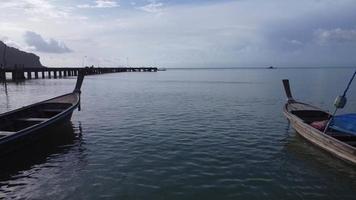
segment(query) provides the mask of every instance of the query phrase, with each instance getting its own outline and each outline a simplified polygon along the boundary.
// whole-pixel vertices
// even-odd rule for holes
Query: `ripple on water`
[[[281,114],[281,109],[284,99],[279,81],[284,77],[290,77],[298,80],[295,74],[302,74],[305,79],[308,74],[298,71],[274,70],[270,72],[256,70],[216,71],[178,71],[148,74],[136,73],[125,73],[87,77],[83,86],[82,103],[82,111],[74,113],[71,128],[72,137],[49,148],[41,149],[35,153],[26,154],[23,164],[19,165],[15,162],[7,167],[0,166],[0,197],[39,199],[177,199],[353,199],[356,191],[355,169],[314,147],[295,134]],[[72,90],[74,80],[53,79],[48,81],[36,80],[25,83],[21,86],[9,85],[9,101],[4,103],[0,97],[0,110],[9,109]],[[301,80],[295,91],[304,91],[304,97],[316,93]],[[342,72],[332,73],[325,77],[331,80],[344,76]],[[326,91],[325,96],[333,96]],[[323,72],[313,71],[314,75]]]

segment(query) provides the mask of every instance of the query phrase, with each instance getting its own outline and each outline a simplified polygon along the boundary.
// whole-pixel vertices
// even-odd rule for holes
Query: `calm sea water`
[[[0,198],[27,199],[225,199],[356,199],[356,168],[337,159],[313,146],[296,134],[282,114],[282,106],[285,100],[281,79],[290,78],[295,98],[332,110],[334,96],[341,94],[353,70],[349,69],[324,69],[252,70],[240,69],[238,70],[172,70],[154,73],[124,73],[90,76],[86,77],[82,90],[82,111],[74,113],[71,123],[66,124],[56,130],[58,137],[46,142],[33,145],[25,150],[0,161]],[[18,84],[8,84],[6,96],[4,87],[0,86],[0,111],[5,112],[32,103],[72,91],[76,79],[67,79],[33,80]],[[356,112],[356,82],[350,90],[349,102],[345,111]]]

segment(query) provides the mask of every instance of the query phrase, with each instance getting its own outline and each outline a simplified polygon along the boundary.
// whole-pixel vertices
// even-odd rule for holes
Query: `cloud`
[[[52,39],[45,40],[41,35],[34,32],[28,31],[24,33],[24,36],[25,42],[30,46],[34,48],[37,51],[47,53],[67,53],[72,52],[64,43],[51,38]]]
[[[101,58],[100,65],[111,66],[115,65],[104,58],[111,58],[116,62],[125,63],[126,57],[130,57],[130,63],[134,65],[151,65],[155,63],[166,67],[197,66],[265,66],[273,65],[277,66],[316,65],[350,65],[356,63],[356,43],[355,39],[356,23],[355,0],[301,0],[297,1],[289,0],[274,0],[270,1],[254,0],[225,0],[221,1],[203,0],[190,1],[186,0],[177,1],[155,0],[131,0],[127,1],[111,0],[114,4],[100,2],[93,0],[72,1],[16,0],[0,0],[0,34],[10,36],[13,41],[37,50],[42,48],[32,45],[27,45],[22,34],[29,29],[44,35],[58,35],[76,52],[69,54],[63,54],[49,55],[45,53],[37,52],[46,65],[81,65],[82,56]],[[48,13],[54,12],[54,16],[61,16],[61,12],[68,13],[67,17],[50,17]],[[99,7],[109,7],[111,6],[119,7],[114,9],[89,9]],[[78,8],[77,4],[85,4],[88,9]],[[64,46],[54,39],[56,46]],[[42,38],[47,44],[51,41]],[[2,9],[7,6],[12,9]]]
[[[158,13],[162,12],[163,3],[154,1],[150,1],[150,3],[146,5],[141,7],[137,7],[137,9],[147,12],[152,13]]]
[[[34,47],[29,46],[21,44],[10,38],[6,36],[0,36],[0,41],[1,41],[7,45],[7,46],[12,47],[19,49],[23,51],[31,51],[35,50]]]
[[[355,43],[356,41],[356,30],[354,29],[347,30],[339,28],[334,29],[328,30],[319,29],[314,33],[317,43],[323,45],[329,44],[346,43]]]
[[[110,8],[119,7],[119,5],[117,1],[107,0],[96,0],[93,5],[87,4],[78,5],[77,7],[80,8]]]
[[[41,16],[45,15],[46,17],[55,18],[60,18],[67,17],[69,13],[70,8],[60,8],[55,6],[48,1],[46,0],[15,0],[17,1],[11,0],[2,0],[0,3],[0,8],[3,9],[7,9],[16,10],[16,12],[24,12],[27,14],[34,16]]]
[[[2,36],[4,37],[0,37],[0,41],[2,41],[4,43],[8,46],[23,50],[29,50],[28,47],[25,47],[17,42],[9,38],[10,37]]]

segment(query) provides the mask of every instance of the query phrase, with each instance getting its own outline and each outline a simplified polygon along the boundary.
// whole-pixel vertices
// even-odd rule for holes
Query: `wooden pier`
[[[133,68],[129,67],[109,68],[92,67],[78,68],[30,68],[16,67],[13,69],[8,69],[0,68],[0,81],[6,81],[7,73],[11,73],[11,81],[20,81],[28,79],[49,78],[61,78],[69,76],[77,76],[80,69],[81,70],[85,70],[85,74],[87,75],[104,74],[109,73],[132,72],[157,72],[158,69],[155,67],[138,67]]]

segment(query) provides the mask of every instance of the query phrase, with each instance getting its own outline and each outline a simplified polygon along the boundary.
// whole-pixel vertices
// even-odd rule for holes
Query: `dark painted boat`
[[[288,80],[283,80],[284,88],[288,99],[286,103],[283,108],[283,112],[297,133],[312,143],[339,158],[353,164],[356,164],[356,135],[351,134],[347,132],[338,131],[334,129],[330,128],[325,128],[325,126],[328,121],[332,116],[332,114],[317,107],[309,104],[297,101],[293,99]],[[319,124],[324,124],[324,126],[319,126]]]
[[[21,147],[38,139],[44,135],[50,135],[53,130],[57,126],[59,126],[65,122],[70,120],[73,112],[76,108],[80,108],[80,103],[81,87],[84,77],[84,73],[82,70],[78,75],[76,85],[74,91],[54,98],[30,105],[15,110],[0,114],[0,155],[2,155],[13,151]]]

